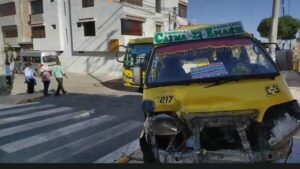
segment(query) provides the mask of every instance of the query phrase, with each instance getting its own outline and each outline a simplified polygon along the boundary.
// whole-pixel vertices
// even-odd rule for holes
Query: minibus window
[[[49,56],[45,56],[44,55],[43,60],[44,63],[57,62],[58,58],[56,55],[47,55]]]

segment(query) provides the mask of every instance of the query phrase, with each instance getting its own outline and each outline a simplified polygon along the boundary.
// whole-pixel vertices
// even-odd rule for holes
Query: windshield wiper
[[[215,81],[213,84],[203,87],[206,88],[207,88],[220,85],[223,84],[231,82],[237,82],[242,79],[250,79],[248,78],[230,78],[226,79],[220,80]],[[266,76],[255,76],[251,78],[269,78],[273,80],[275,80],[276,75],[275,77],[275,75],[271,76],[270,75]]]
[[[237,82],[241,79],[236,78],[234,79],[230,78],[230,79],[219,80],[210,85],[204,87],[204,88],[208,88],[216,86],[227,83],[232,82]]]

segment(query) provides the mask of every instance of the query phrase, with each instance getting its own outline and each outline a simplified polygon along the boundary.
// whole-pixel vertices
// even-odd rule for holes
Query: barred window
[[[93,7],[94,5],[94,0],[82,0],[82,7],[84,8],[89,7]]]
[[[143,0],[121,0],[121,2],[125,2],[131,4],[139,6],[143,6]]]
[[[95,22],[93,21],[91,22],[83,22],[82,25],[83,23],[84,32],[84,36],[94,36],[96,35],[95,26]]]
[[[156,24],[156,32],[161,32],[162,30],[162,25]]]
[[[45,30],[45,26],[39,26],[37,27],[32,27],[32,38],[45,38],[46,36]]]
[[[143,32],[142,26],[143,24],[143,22],[133,20],[123,19],[121,21],[121,31],[122,35],[129,35],[142,36]]]
[[[37,1],[32,1],[31,4],[31,13],[32,15],[39,14],[43,14],[44,13],[43,8],[43,1],[41,0],[35,0]]]
[[[16,27],[16,25],[12,25],[10,26],[4,26],[0,27],[2,28],[3,37],[6,38],[13,38],[18,37],[17,25]]]
[[[156,11],[157,13],[161,13],[161,0],[156,0]]]
[[[183,18],[187,18],[187,6],[182,4],[179,4],[179,12],[178,16]]]
[[[15,15],[16,13],[15,7],[15,3],[13,2],[8,2],[10,3],[1,4],[0,7],[0,17],[5,16]]]

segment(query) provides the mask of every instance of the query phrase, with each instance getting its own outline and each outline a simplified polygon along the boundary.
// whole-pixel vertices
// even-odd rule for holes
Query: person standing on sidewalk
[[[61,63],[58,61],[56,66],[54,67],[53,72],[54,77],[55,77],[58,84],[57,90],[56,91],[55,96],[59,96],[60,91],[62,91],[64,95],[68,92],[64,90],[63,83],[63,77],[64,75],[67,79],[68,78],[64,72],[63,71],[61,67]]]
[[[40,70],[41,74],[41,78],[44,86],[44,96],[49,96],[48,91],[50,83],[51,74],[48,67],[46,65],[42,64]]]
[[[7,61],[5,65],[5,69],[6,79],[7,87],[11,88],[12,86],[12,70],[10,66],[10,63],[8,62]]]
[[[29,94],[33,94],[34,92],[34,86],[36,85],[36,81],[34,75],[35,77],[34,73],[34,70],[32,68],[32,64],[30,63],[27,64],[29,65],[25,68],[24,72],[25,76],[25,81],[27,84],[27,93]]]

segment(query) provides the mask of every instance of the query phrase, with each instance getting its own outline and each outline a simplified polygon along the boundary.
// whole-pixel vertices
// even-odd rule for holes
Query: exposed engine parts
[[[282,159],[289,155],[291,148],[291,139],[295,132],[299,130],[300,124],[298,112],[291,109],[284,111],[275,111],[275,115],[268,115],[268,119],[264,119],[262,123],[256,122],[257,113],[254,111],[245,111],[237,113],[227,112],[217,113],[217,115],[210,115],[197,113],[191,114],[187,114],[180,119],[173,114],[160,114],[156,116],[148,117],[145,123],[145,134],[148,144],[152,145],[152,150],[156,160],[160,162],[170,163],[203,162],[252,162],[273,161]],[[270,109],[274,114],[274,109]]]

